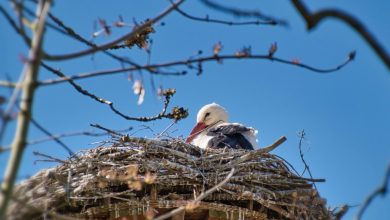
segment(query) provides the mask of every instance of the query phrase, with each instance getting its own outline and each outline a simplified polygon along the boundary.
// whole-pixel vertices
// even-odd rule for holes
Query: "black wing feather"
[[[215,136],[208,142],[208,147],[213,148],[222,148],[226,147],[235,149],[239,149],[254,150],[254,149],[251,143],[243,136],[242,132],[250,131],[250,129],[244,126],[236,124],[229,124],[231,125],[221,126],[217,127],[209,130],[207,134],[207,135],[211,136]]]
[[[207,134],[209,136],[215,136],[221,134],[228,135],[232,135],[238,133],[247,132],[245,131],[250,131],[250,129],[242,125],[238,124],[230,124],[228,125],[218,126],[218,127],[210,129]]]

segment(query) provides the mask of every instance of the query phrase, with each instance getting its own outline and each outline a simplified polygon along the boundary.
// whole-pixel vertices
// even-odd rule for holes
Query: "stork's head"
[[[211,103],[202,107],[199,111],[197,115],[197,123],[192,130],[186,141],[186,143],[190,143],[193,139],[203,131],[216,125],[220,123],[227,122],[228,122],[228,115],[224,108],[219,105],[215,103]]]

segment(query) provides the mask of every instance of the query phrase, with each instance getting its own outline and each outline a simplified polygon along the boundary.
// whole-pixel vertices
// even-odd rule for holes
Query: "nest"
[[[86,219],[151,219],[181,207],[182,211],[172,217],[172,219],[333,219],[331,213],[326,207],[325,200],[320,197],[312,183],[322,180],[304,178],[294,173],[284,160],[268,152],[272,148],[267,148],[251,151],[228,149],[210,149],[204,150],[177,140],[154,140],[124,136],[107,146],[102,146],[79,153],[70,159],[62,162],[59,166],[41,171],[29,179],[16,186],[12,203],[9,208],[8,219],[68,219],[68,217]],[[212,187],[217,189],[211,192]]]

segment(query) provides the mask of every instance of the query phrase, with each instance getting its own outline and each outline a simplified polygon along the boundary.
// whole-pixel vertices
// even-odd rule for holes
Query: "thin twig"
[[[21,36],[28,47],[30,47],[31,43],[31,39],[18,27],[16,23],[5,9],[4,7],[0,5],[0,11],[4,16],[6,19],[10,24],[13,29]]]
[[[54,141],[60,145],[62,147],[68,152],[69,156],[73,156],[74,154],[74,152],[63,142],[58,138],[57,138],[49,131],[45,128],[33,118],[30,119],[30,120],[33,125],[49,137],[52,137]],[[27,146],[27,141],[26,144]]]
[[[365,200],[363,204],[360,208],[356,217],[355,216],[355,220],[361,220],[362,217],[364,213],[369,206],[372,202],[375,197],[380,196],[378,195],[384,196],[386,195],[388,191],[388,187],[390,180],[390,162],[387,167],[384,179],[382,184],[369,195]]]
[[[274,18],[270,16],[264,14],[257,10],[246,10],[235,8],[229,7],[215,2],[210,0],[202,0],[201,2],[207,6],[215,10],[220,11],[224,13],[231,14],[237,17],[253,17],[264,20],[268,21],[272,21],[276,23],[277,24],[286,26],[287,22],[283,20]]]
[[[252,21],[239,22],[233,21],[227,21],[223,20],[215,19],[210,18],[207,14],[207,16],[203,18],[194,16],[189,14],[182,10],[177,7],[176,6],[176,11],[183,16],[192,20],[210,23],[214,23],[227,25],[232,26],[251,25],[275,25],[279,24],[277,22],[273,20],[261,21],[260,20]]]
[[[380,58],[385,65],[390,69],[390,55],[383,46],[369,30],[357,19],[353,16],[343,11],[335,9],[325,9],[312,13],[301,0],[292,0],[293,4],[297,10],[299,12],[306,22],[307,29],[310,30],[314,29],[320,22],[326,18],[335,18],[347,24],[357,32],[367,42]]]
[[[178,6],[185,1],[183,0],[178,0],[171,6],[153,19],[147,21],[141,25],[137,26],[133,31],[125,35],[105,44],[95,47],[81,51],[73,53],[60,55],[49,55],[47,53],[43,59],[55,61],[54,60],[60,61],[63,60],[67,60],[76,58],[95,53],[96,52],[108,49],[120,43],[125,40],[134,38],[135,37],[146,28],[149,27],[159,21],[163,18],[169,14]]]
[[[49,18],[53,20],[56,24],[65,30],[65,34],[93,48],[98,48],[98,46],[84,38],[75,31],[70,27],[64,24],[64,23],[62,20],[55,16],[51,13],[49,13]],[[112,58],[122,63],[125,63],[136,66],[140,66],[140,65],[128,59],[121,57],[118,56],[108,51],[103,50],[102,52]]]
[[[98,133],[91,131],[77,131],[75,132],[66,133],[58,134],[54,134],[51,136],[45,136],[45,137],[27,141],[27,145],[33,145],[40,144],[45,142],[63,138],[67,137],[82,136],[89,136],[96,137],[105,136],[111,133],[109,132]],[[10,146],[6,146],[4,147],[0,147],[0,153],[5,152],[3,151],[8,151],[12,148]],[[129,128],[121,130],[115,130],[115,132],[119,133],[131,131],[134,128],[130,127]]]
[[[171,217],[187,209],[191,209],[196,208],[197,205],[195,205],[205,198],[210,195],[219,188],[226,184],[234,174],[235,170],[233,167],[230,172],[223,181],[222,181],[216,185],[205,192],[201,194],[195,199],[187,204],[187,206],[182,206],[175,209],[169,212],[154,219],[155,220],[163,220]]]
[[[174,108],[172,113],[166,113],[168,105],[169,105],[171,96],[175,93],[175,90],[171,90],[171,93],[167,93],[163,96],[165,97],[163,110],[158,114],[154,116],[150,117],[134,117],[128,116],[120,111],[115,107],[113,102],[99,97],[91,93],[83,88],[79,85],[75,83],[75,82],[60,71],[49,66],[42,62],[41,65],[45,68],[63,79],[67,79],[66,81],[72,85],[78,92],[88,97],[89,97],[98,102],[109,106],[112,111],[116,114],[127,120],[141,121],[144,122],[156,120],[164,118],[179,120],[186,117],[188,115],[187,111],[182,108]]]
[[[306,133],[305,133],[304,129],[299,133],[300,137],[298,146],[299,148],[300,157],[305,167],[304,170],[301,175],[302,176],[305,172],[307,170],[310,177],[311,178],[313,179],[313,176],[307,163],[304,158],[304,155],[302,151],[302,143],[305,138]],[[314,188],[317,190],[316,184],[314,182],[313,185],[314,183]]]
[[[67,161],[62,160],[58,158],[56,158],[52,156],[38,152],[39,151],[35,151],[32,153],[36,156],[39,156],[44,157],[50,159],[50,161],[52,161],[62,163],[66,163]]]
[[[51,85],[65,82],[71,80],[76,80],[106,75],[116,74],[125,72],[130,71],[142,70],[164,68],[162,67],[180,66],[190,66],[188,65],[206,62],[227,60],[250,59],[258,60],[263,59],[281,63],[289,65],[297,66],[318,73],[330,73],[339,70],[345,66],[354,59],[349,55],[346,60],[340,64],[335,67],[330,68],[326,69],[322,69],[310,66],[306,64],[293,62],[288,60],[266,55],[250,55],[246,56],[228,55],[215,55],[209,56],[186,60],[181,60],[158,64],[154,64],[146,65],[138,67],[133,67],[116,69],[106,70],[102,70],[94,72],[89,72],[71,76],[64,77],[42,81],[38,83],[40,86]]]
[[[112,132],[107,132],[99,133],[91,131],[75,131],[77,132],[64,133],[46,137],[34,140],[28,141],[28,145],[33,145],[38,144],[49,141],[53,140],[54,138],[58,138],[58,139],[67,137],[82,136],[89,136],[96,137],[105,136],[111,133]],[[133,128],[132,127],[128,127],[130,128],[119,130],[115,130],[113,131],[119,133],[126,132],[133,130]]]
[[[91,127],[94,127],[102,130],[107,132],[108,133],[112,135],[119,136],[119,137],[123,135],[115,131],[104,127],[98,124],[90,124]]]
[[[256,150],[251,151],[240,157],[231,161],[230,162],[223,165],[223,167],[227,167],[235,165],[246,161],[254,158],[258,156],[263,154],[268,153],[276,148],[288,139],[284,136],[282,136],[275,142],[267,147]]]

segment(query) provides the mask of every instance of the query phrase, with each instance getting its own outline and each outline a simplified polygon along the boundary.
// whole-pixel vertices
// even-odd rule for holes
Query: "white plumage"
[[[237,123],[228,123],[228,115],[224,108],[215,103],[211,103],[202,107],[197,114],[197,123],[191,132],[186,142],[197,146],[204,149],[208,147],[219,148],[225,147],[246,149],[251,150],[258,148],[257,138],[257,130],[250,127],[245,127],[244,125]]]

